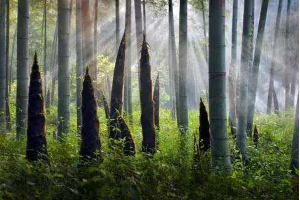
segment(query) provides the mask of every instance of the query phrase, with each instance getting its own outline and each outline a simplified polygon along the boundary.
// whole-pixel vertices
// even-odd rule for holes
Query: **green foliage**
[[[47,117],[47,128],[48,150],[50,161],[50,166],[39,162],[31,164],[25,160],[25,140],[16,142],[14,134],[0,135],[0,199],[133,199],[256,199],[298,199],[298,179],[292,176],[289,169],[293,121],[293,112],[282,114],[281,117],[260,115],[256,118],[255,122],[260,133],[260,139],[257,149],[249,139],[249,163],[246,167],[239,159],[234,159],[235,143],[231,138],[230,143],[233,166],[231,173],[224,173],[212,170],[210,164],[210,152],[200,155],[199,161],[194,159],[194,137],[198,129],[198,114],[195,110],[190,112],[190,130],[186,135],[182,135],[178,132],[175,121],[170,120],[170,110],[161,110],[161,128],[158,134],[158,152],[152,157],[141,154],[141,145],[142,137],[139,119],[141,114],[137,111],[133,112],[134,121],[130,128],[133,134],[137,149],[137,154],[134,158],[125,156],[119,151],[111,150],[108,146],[108,135],[104,111],[100,108],[100,135],[102,142],[103,163],[95,166],[86,167],[79,165],[79,148],[80,140],[76,132],[76,112],[75,107],[72,103],[71,110],[70,133],[66,142],[62,143],[52,138],[56,122],[56,112],[54,108],[49,109],[51,114]]]

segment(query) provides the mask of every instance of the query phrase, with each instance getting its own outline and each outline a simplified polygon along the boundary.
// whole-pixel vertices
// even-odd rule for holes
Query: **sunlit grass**
[[[26,140],[16,141],[14,131],[0,137],[0,199],[118,199],[122,198],[127,199],[155,199],[298,199],[298,182],[290,173],[289,165],[294,116],[293,112],[282,113],[279,117],[275,115],[268,116],[261,114],[256,115],[255,123],[258,126],[260,141],[256,149],[251,140],[248,140],[248,155],[250,159],[249,164],[245,166],[238,159],[234,159],[235,143],[229,132],[232,161],[232,172],[226,174],[212,170],[210,164],[210,152],[200,156],[200,162],[194,162],[194,137],[198,138],[198,111],[189,112],[189,121],[190,131],[185,135],[181,135],[176,126],[176,120],[172,120],[170,110],[161,109],[160,123],[161,127],[157,134],[158,150],[153,158],[141,154],[142,132],[140,124],[140,114],[137,106],[133,114],[133,123],[129,125],[133,135],[138,152],[135,157],[127,157],[123,155],[113,153],[108,147],[108,138],[106,121],[103,109],[99,109],[100,128],[103,162],[98,165],[87,167],[80,166],[79,157],[80,139],[77,135],[76,126],[76,106],[72,104],[71,109],[70,132],[65,143],[61,143],[53,138],[55,132],[56,116],[55,107],[51,108],[50,113],[47,117],[47,134],[48,150],[51,164],[49,166],[42,163],[31,164],[26,161],[25,156]]]

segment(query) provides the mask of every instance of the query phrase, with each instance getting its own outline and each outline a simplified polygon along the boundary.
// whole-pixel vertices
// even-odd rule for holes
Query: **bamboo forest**
[[[233,200],[256,199],[299,199],[299,0],[0,0],[0,200],[71,200],[88,199],[176,200],[227,199]]]

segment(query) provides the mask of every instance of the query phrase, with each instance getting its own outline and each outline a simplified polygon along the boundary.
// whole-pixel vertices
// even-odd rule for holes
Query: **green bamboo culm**
[[[84,161],[92,159],[101,160],[101,156],[100,152],[101,146],[101,142],[99,136],[99,122],[97,114],[97,105],[94,93],[94,89],[92,84],[92,80],[89,74],[89,69],[87,68],[83,83],[82,98],[82,123],[81,138],[81,142],[80,155],[82,156],[82,160]]]
[[[186,132],[188,129],[188,117],[187,98],[187,45],[188,44],[187,35],[188,26],[187,19],[187,13],[188,1],[186,0],[180,0],[180,9],[179,30],[179,127],[182,133]]]
[[[26,132],[27,119],[28,97],[29,72],[28,67],[29,54],[28,41],[28,35],[29,13],[29,0],[19,0],[18,3],[17,37],[17,73],[16,71],[17,79],[16,104],[16,135],[17,139],[21,139],[21,138]]]
[[[37,59],[37,55],[35,52],[34,60],[30,77],[29,93],[28,110],[28,120],[27,139],[26,154],[26,158],[30,161],[34,161],[41,160],[49,162],[48,158],[47,147],[46,135],[45,126],[45,112],[43,92],[43,88],[41,74],[39,70],[39,67]]]
[[[70,69],[69,60],[70,56],[69,54],[70,22],[70,0],[60,0],[57,2],[58,12],[58,70],[58,129],[57,136],[60,141],[65,141],[67,135],[69,131],[70,109],[69,107],[70,103]]]
[[[276,99],[274,102],[274,94],[273,94],[275,90],[274,87],[274,79],[276,68],[277,62],[276,64],[276,59],[272,59],[271,65],[270,76],[268,93],[267,106],[267,113],[270,114],[271,112],[272,107],[272,103],[276,104]],[[277,49],[278,51],[279,46],[280,30],[280,24],[282,9],[283,0],[279,0],[277,12],[275,29],[274,44],[272,50],[273,50],[272,55],[273,58],[276,58],[278,54]],[[275,112],[276,110],[278,108],[275,108]],[[276,106],[275,104],[274,106]]]
[[[252,68],[249,80],[250,85],[249,83],[248,105],[247,126],[247,132],[251,134],[252,130],[254,115],[256,97],[258,81],[258,74],[260,65],[262,48],[264,37],[265,27],[267,15],[268,10],[269,0],[264,0],[262,3],[259,22],[255,48],[254,55],[254,59]]]
[[[124,87],[125,65],[126,42],[126,34],[124,33],[123,37],[120,44],[116,61],[114,72],[113,82],[111,96],[110,119],[110,138],[113,140],[125,140],[124,149],[123,147],[125,155],[135,155],[135,146],[133,138],[129,129],[125,121],[122,116],[122,104],[123,104],[122,100]],[[114,141],[112,144],[114,145]]]
[[[237,31],[238,11],[238,0],[234,0],[233,3],[232,25],[232,40],[231,59],[231,63],[229,69],[228,81],[229,81],[228,85],[229,101],[229,122],[231,130],[231,135],[232,133],[233,138],[236,138],[236,131],[237,121],[236,117],[237,105],[236,106],[237,100],[237,96],[236,92],[237,84],[237,76],[236,72],[237,60]]]
[[[246,133],[247,117],[248,103],[247,105],[248,99],[248,85],[249,73],[252,57],[251,59],[251,55],[252,48],[251,50],[252,34],[252,26],[253,0],[245,0],[244,7],[243,29],[242,46],[241,60],[240,73],[240,84],[238,114],[238,119],[237,140],[237,145],[239,152],[242,156],[243,161],[247,160],[246,150],[247,144],[246,145],[247,138]]]
[[[6,83],[6,57],[5,38],[5,0],[0,0],[0,72],[1,70],[0,77],[0,134],[4,134],[6,131]]]
[[[228,140],[226,121],[226,79],[225,56],[225,0],[209,0],[209,24],[212,26],[209,26],[209,57],[214,59],[209,59],[209,111],[210,121],[212,160],[212,166],[218,168],[229,169],[231,168],[229,147]]]

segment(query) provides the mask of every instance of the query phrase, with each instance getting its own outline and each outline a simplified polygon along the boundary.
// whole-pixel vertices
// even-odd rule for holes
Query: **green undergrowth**
[[[133,122],[130,126],[138,151],[136,157],[127,157],[108,148],[108,136],[104,112],[101,108],[99,112],[103,162],[84,166],[79,163],[79,154],[80,140],[76,132],[76,115],[75,106],[71,104],[71,112],[70,131],[66,141],[62,143],[54,139],[56,122],[56,110],[52,107],[47,118],[47,136],[50,165],[42,163],[28,163],[25,157],[26,140],[16,141],[14,131],[0,136],[0,199],[118,199],[298,199],[298,178],[292,176],[289,168],[294,116],[292,112],[282,113],[279,117],[275,115],[268,116],[257,114],[255,120],[259,133],[259,143],[256,149],[249,138],[248,143],[248,153],[249,161],[246,167],[238,158],[234,140],[229,133],[232,162],[232,169],[230,173],[212,169],[210,163],[210,152],[200,155],[199,161],[194,159],[194,142],[198,140],[198,113],[194,111],[189,112],[190,130],[186,135],[181,135],[177,129],[175,120],[170,119],[171,113],[167,110],[161,110],[161,128],[157,135],[158,151],[153,157],[141,154],[142,131],[139,120],[141,115],[137,110],[133,115]]]

